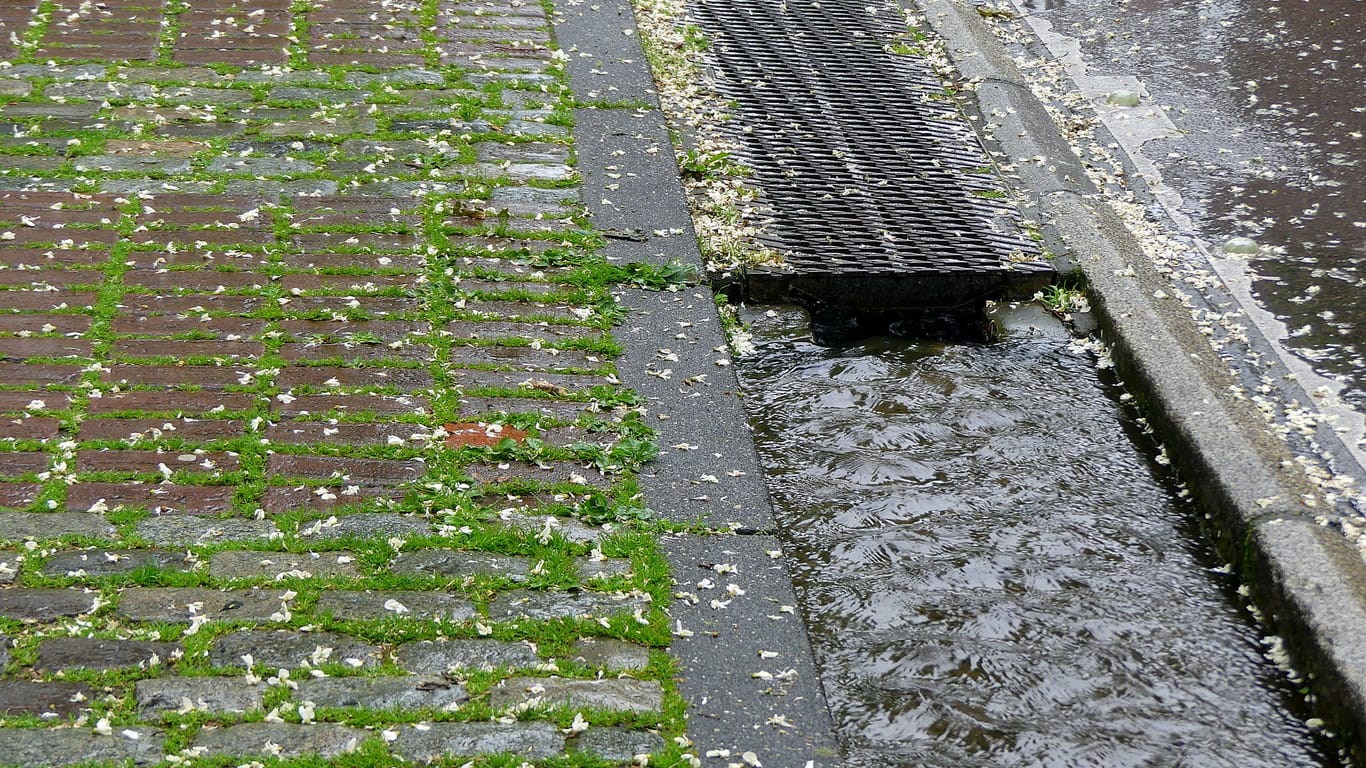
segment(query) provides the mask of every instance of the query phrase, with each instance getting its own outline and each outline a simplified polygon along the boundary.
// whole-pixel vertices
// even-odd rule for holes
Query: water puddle
[[[1076,41],[1091,74],[1133,75],[1143,82],[1153,103],[1160,104],[1179,132],[1143,148],[1168,183],[1179,192],[1199,235],[1216,246],[1232,236],[1248,236],[1270,249],[1252,260],[1257,298],[1288,326],[1287,346],[1312,363],[1318,371],[1347,385],[1342,397],[1358,409],[1366,408],[1366,308],[1359,299],[1366,284],[1366,201],[1359,189],[1366,158],[1366,105],[1362,100],[1366,63],[1366,4],[1356,0],[1217,0],[1170,2],[1150,0],[1022,0],[1022,5]]]
[[[812,344],[803,314],[785,310],[752,317],[758,351],[739,367],[752,421],[826,690],[852,768],[893,765],[968,768],[975,766],[1230,766],[1339,766],[1336,747],[1307,727],[1293,686],[1263,654],[1268,650],[1238,604],[1234,583],[1198,536],[1193,513],[1160,478],[1132,416],[1115,401],[1116,387],[1097,372],[1092,357],[1054,330],[1015,329],[1006,341],[989,345],[942,345],[882,337],[833,348]]]

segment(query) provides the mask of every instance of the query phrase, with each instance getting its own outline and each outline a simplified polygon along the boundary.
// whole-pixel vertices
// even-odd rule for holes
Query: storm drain
[[[694,0],[692,12],[710,40],[716,87],[721,96],[733,102],[735,140],[771,215],[766,244],[783,254],[789,270],[750,270],[746,294],[752,300],[895,309],[961,308],[1046,279],[1051,267],[1039,261],[1037,246],[1022,232],[1015,208],[1001,200],[1002,190],[979,140],[910,36],[899,6],[862,0]]]

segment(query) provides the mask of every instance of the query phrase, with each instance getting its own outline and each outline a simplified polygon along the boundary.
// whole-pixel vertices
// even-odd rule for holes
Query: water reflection
[[[1366,409],[1366,304],[1358,300],[1366,286],[1366,200],[1359,183],[1366,160],[1366,62],[1366,4],[1356,0],[1214,0],[1209,1],[1129,0],[1118,13],[1110,0],[1073,0],[1066,4],[1025,4],[1081,42],[1083,55],[1092,73],[1137,75],[1159,102],[1173,107],[1168,114],[1183,134],[1149,144],[1144,151],[1180,193],[1203,238],[1218,243],[1233,235],[1246,235],[1277,249],[1254,262],[1258,298],[1293,330],[1289,344],[1324,373],[1348,383],[1347,399]]]
[[[753,423],[829,697],[853,766],[1227,766],[1231,768],[1337,765],[1297,717],[1286,682],[1262,656],[1263,645],[1231,600],[1228,578],[1211,573],[1212,556],[1192,540],[1191,513],[1155,477],[1089,359],[1063,339],[1032,337],[989,346],[944,346],[878,338],[836,350],[812,345],[794,314],[759,327],[760,353],[741,366]]]

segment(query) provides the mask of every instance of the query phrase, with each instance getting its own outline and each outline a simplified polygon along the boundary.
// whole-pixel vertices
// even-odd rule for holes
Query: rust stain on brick
[[[446,447],[454,449],[465,447],[497,447],[502,440],[509,439],[520,442],[528,436],[528,432],[510,426],[473,422],[446,423],[445,430],[447,432]]]

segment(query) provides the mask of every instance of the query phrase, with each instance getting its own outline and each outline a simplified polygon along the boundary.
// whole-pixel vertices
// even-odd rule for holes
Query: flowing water
[[[942,345],[879,337],[832,349],[814,345],[799,312],[752,317],[759,349],[740,369],[751,417],[823,680],[852,767],[1187,766],[1239,768],[1340,765],[1335,747],[1305,725],[1302,704],[1239,603],[1235,584],[1199,537],[1193,510],[1164,482],[1132,415],[1116,401],[1117,388],[1098,372],[1092,356],[1055,331],[1015,330],[1006,341],[988,345]]]

